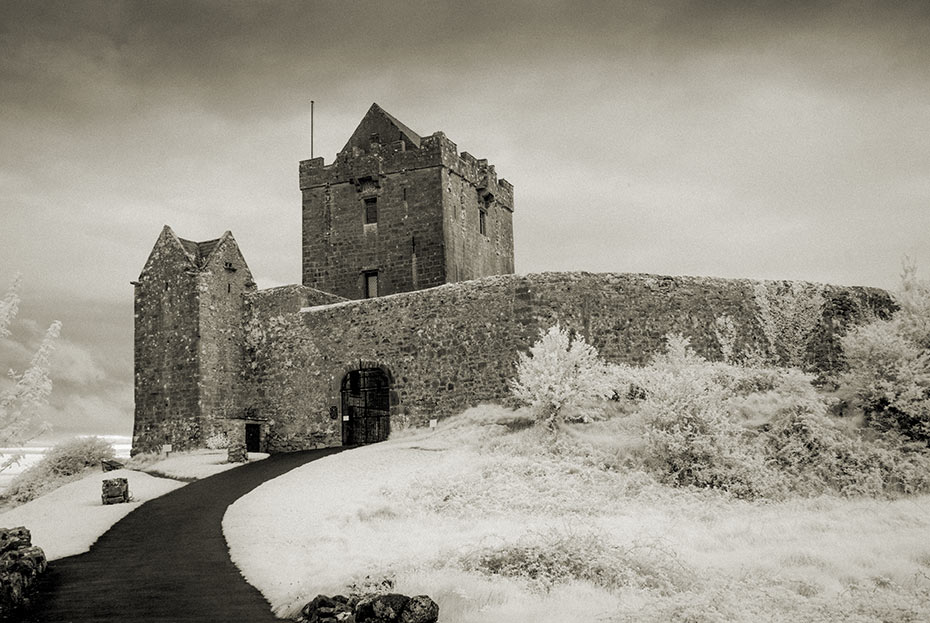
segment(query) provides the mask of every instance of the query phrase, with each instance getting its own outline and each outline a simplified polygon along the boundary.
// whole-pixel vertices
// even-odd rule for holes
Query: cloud
[[[300,283],[301,223],[297,162],[309,156],[309,99],[316,100],[315,152],[330,162],[373,100],[424,135],[442,129],[461,149],[490,160],[516,188],[516,264],[519,271],[584,269],[803,279],[892,287],[903,253],[930,266],[930,193],[930,114],[930,6],[925,2],[704,2],[673,0],[633,3],[575,2],[341,2],[216,3],[191,1],[49,2],[0,3],[0,217],[0,267],[24,273],[22,316],[46,327],[54,318],[64,321],[61,372],[56,391],[98,404],[105,421],[131,417],[133,302],[132,285],[164,223],[184,238],[206,240],[232,229],[259,284]],[[17,369],[32,346],[18,341]]]

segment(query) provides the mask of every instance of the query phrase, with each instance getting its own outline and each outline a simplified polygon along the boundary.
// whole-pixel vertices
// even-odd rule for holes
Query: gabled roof
[[[369,151],[373,135],[377,135],[379,144],[389,144],[400,140],[404,141],[408,148],[419,148],[421,143],[421,137],[407,126],[385,111],[375,103],[373,103],[343,148],[342,153],[355,146],[363,151]]]
[[[200,242],[195,242],[178,237],[178,240],[195,265],[199,268],[205,267],[207,261],[222,239],[227,236],[229,232],[225,232],[223,237],[217,239]]]

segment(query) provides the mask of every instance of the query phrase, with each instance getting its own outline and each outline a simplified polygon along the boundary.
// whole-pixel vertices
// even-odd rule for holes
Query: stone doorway
[[[248,423],[245,426],[245,443],[247,452],[261,452],[261,429],[260,424]]]
[[[341,395],[343,421],[342,432],[343,445],[350,445],[374,443],[386,440],[390,432],[390,381],[388,375],[380,368],[364,368],[348,372],[342,380]]]

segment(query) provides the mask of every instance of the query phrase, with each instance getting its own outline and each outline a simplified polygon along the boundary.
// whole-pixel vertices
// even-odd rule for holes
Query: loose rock
[[[422,595],[411,597],[395,593],[370,593],[359,597],[354,595],[349,597],[338,595],[331,597],[319,594],[301,610],[297,623],[437,623],[440,607],[428,596]]]

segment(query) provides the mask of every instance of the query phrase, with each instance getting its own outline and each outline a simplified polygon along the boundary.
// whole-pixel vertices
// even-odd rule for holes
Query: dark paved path
[[[277,455],[194,482],[146,503],[117,523],[86,553],[53,561],[43,583],[44,600],[30,620],[39,622],[68,621],[76,623],[110,622],[129,623],[162,621],[166,622],[255,623],[279,621],[262,595],[244,580],[229,558],[221,524],[224,513],[230,504],[264,482],[308,462],[336,452],[343,448],[328,449]]]

